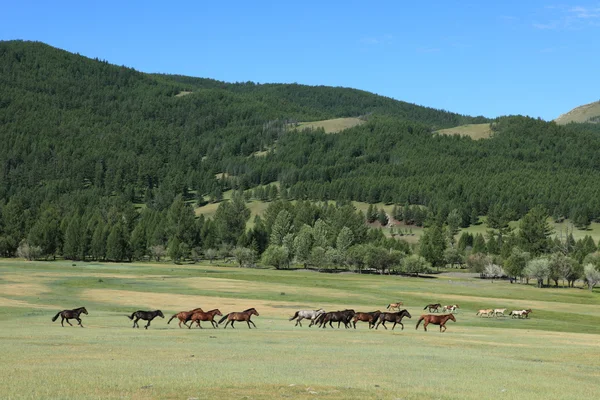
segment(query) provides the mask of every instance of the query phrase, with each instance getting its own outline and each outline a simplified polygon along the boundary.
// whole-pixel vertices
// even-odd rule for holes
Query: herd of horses
[[[403,317],[413,318],[407,309],[401,309],[403,302],[397,302],[386,305],[389,312],[374,311],[370,312],[355,312],[352,308],[339,311],[327,312],[323,309],[313,310],[298,310],[288,321],[295,321],[295,326],[303,327],[301,321],[305,319],[310,321],[309,327],[315,326],[325,329],[328,325],[334,329],[333,323],[337,322],[338,330],[343,323],[346,329],[353,327],[355,330],[357,322],[367,322],[369,329],[377,329],[381,325],[387,330],[386,322],[393,323],[392,330],[398,325],[404,330]],[[202,330],[201,322],[210,322],[214,330],[225,321],[224,330],[229,324],[233,329],[235,322],[246,322],[249,329],[257,327],[251,319],[253,315],[260,316],[255,307],[239,312],[233,312],[223,315],[219,309],[214,309],[206,312],[201,308],[196,308],[188,311],[182,311],[172,315],[167,324],[177,318],[179,327],[182,328],[182,324],[190,330],[195,323]],[[439,302],[425,305],[424,310],[429,310],[430,314],[424,314],[419,317],[415,329],[419,328],[422,321],[425,332],[429,324],[439,325],[441,332],[446,332],[446,322],[450,320],[457,322],[454,314],[460,307],[456,304],[442,306]],[[138,320],[144,320],[148,322],[143,328],[148,329],[152,320],[157,317],[166,318],[161,310],[145,311],[139,309],[126,317],[133,321],[133,328],[139,328]],[[77,320],[79,326],[83,327],[80,315],[89,313],[84,306],[76,309],[59,311],[52,319],[53,323],[61,316],[61,326],[64,326],[64,321],[73,326],[68,320],[73,319]],[[480,309],[476,315],[491,317],[505,316],[506,309]],[[508,314],[514,318],[529,318],[532,309],[514,310]],[[449,314],[432,314],[441,310]],[[220,321],[215,321],[215,316],[221,316]]]
[[[491,317],[501,317],[499,316],[505,317],[507,309],[503,308],[504,309],[479,309],[475,316],[484,317],[482,316]],[[514,310],[510,311],[509,315],[513,318],[529,318],[529,314],[533,312],[531,309],[524,309],[522,310]]]

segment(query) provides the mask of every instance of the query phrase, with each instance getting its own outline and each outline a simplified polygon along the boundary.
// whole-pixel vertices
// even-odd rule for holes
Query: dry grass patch
[[[337,119],[324,120],[320,121],[304,122],[299,123],[295,126],[291,126],[292,129],[295,129],[300,131],[304,129],[316,129],[323,128],[326,133],[337,133],[349,128],[365,123],[365,121],[358,118],[335,118]]]
[[[492,132],[489,123],[484,123],[482,124],[472,124],[462,125],[457,127],[444,129],[437,131],[438,134],[449,135],[453,135],[468,136],[476,140],[480,139],[489,138]]]

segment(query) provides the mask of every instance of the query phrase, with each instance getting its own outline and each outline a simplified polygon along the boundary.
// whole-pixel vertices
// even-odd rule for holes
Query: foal
[[[149,327],[151,322],[155,317],[159,316],[165,318],[161,310],[149,311],[145,311],[139,310],[135,312],[130,316],[126,315],[130,320],[135,320],[133,324],[133,328],[139,328],[138,321],[141,319],[149,321],[145,326],[145,330]]]
[[[76,309],[70,310],[64,310],[58,313],[52,318],[52,322],[56,321],[60,314],[61,318],[62,316],[61,322],[61,326],[65,327],[64,326],[63,322],[66,320],[69,325],[72,326],[68,319],[77,319],[79,326],[83,327],[82,322],[79,316],[82,313],[89,315],[85,307],[81,307]]]

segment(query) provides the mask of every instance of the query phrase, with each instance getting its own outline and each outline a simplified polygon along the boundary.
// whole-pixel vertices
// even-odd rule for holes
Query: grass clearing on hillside
[[[596,117],[600,116],[600,102],[594,102],[588,104],[577,107],[570,111],[566,113],[561,115],[554,120],[557,124],[562,125],[572,122],[582,123],[590,120],[590,118]]]
[[[318,121],[306,122],[301,122],[289,127],[291,128],[300,131],[304,129],[324,129],[325,133],[337,133],[349,128],[362,124],[367,121],[358,118],[338,118],[334,119]]]
[[[475,140],[489,138],[492,132],[489,123],[485,123],[481,124],[472,124],[462,125],[457,127],[444,129],[437,131],[438,134],[449,135],[453,135],[468,136]]]
[[[0,391],[7,398],[132,398],[183,399],[242,398],[317,398],[340,399],[389,398],[419,399],[423,398],[474,399],[502,397],[535,399],[591,397],[600,390],[597,356],[600,351],[600,293],[579,289],[542,289],[505,282],[441,276],[431,279],[349,274],[322,274],[310,271],[281,271],[204,265],[138,264],[113,264],[57,262],[26,262],[0,259],[0,295],[15,304],[0,303],[0,368],[3,372]],[[323,329],[295,327],[288,319],[296,309],[324,307],[331,310],[352,307],[361,311],[384,309],[388,302],[403,300],[413,319],[404,319],[405,330],[369,330],[363,322],[355,329]],[[241,322],[233,329],[182,329],[166,322],[174,312],[200,306],[206,309],[219,307],[224,314],[255,306],[261,315],[253,318],[258,328],[250,330]],[[413,327],[427,302],[460,303],[460,310],[443,335],[431,324],[428,332]],[[530,320],[475,317],[478,307],[533,307]],[[84,327],[64,327],[50,320],[59,309],[86,306],[90,314],[82,316]],[[148,330],[133,328],[125,313],[161,307],[167,319],[155,319]]]

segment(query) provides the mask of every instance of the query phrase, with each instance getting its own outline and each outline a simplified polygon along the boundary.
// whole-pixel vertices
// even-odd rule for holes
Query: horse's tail
[[[59,316],[61,312],[59,312],[52,318],[52,322],[56,321]]]
[[[386,309],[390,309],[391,304],[388,304],[386,308]]]
[[[135,319],[134,318],[135,312],[130,315],[132,316],[126,315],[126,317],[127,317],[131,320]]]
[[[228,318],[228,316],[232,313],[230,313],[225,315],[219,320],[218,324],[220,324]]]
[[[177,317],[177,314],[175,314],[169,319],[168,324],[170,324],[171,320],[172,320]]]
[[[425,310],[430,306],[425,306],[423,310]]]
[[[299,311],[295,311],[297,312],[290,318],[289,317],[289,321],[291,321],[298,317]]]
[[[421,322],[424,318],[425,317],[421,316],[418,321],[416,325],[416,328],[414,329],[418,329],[419,326]]]

